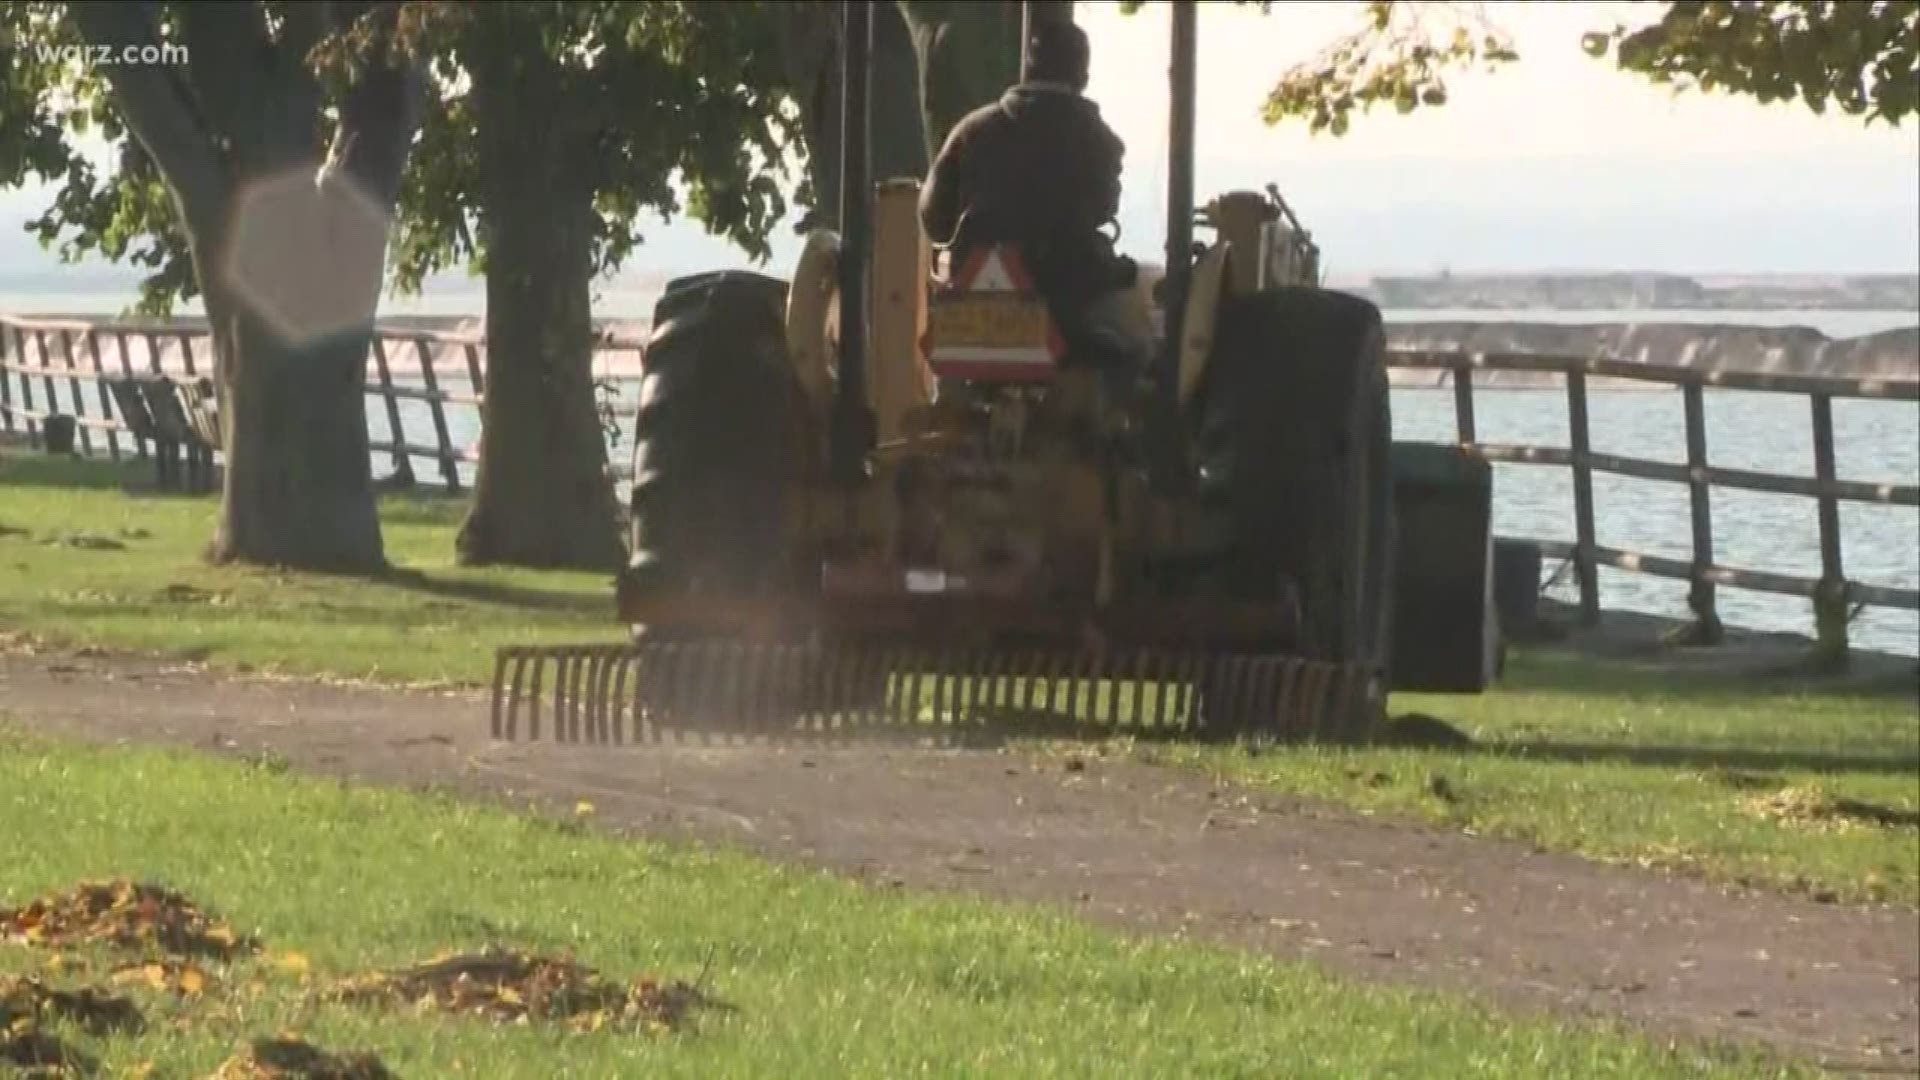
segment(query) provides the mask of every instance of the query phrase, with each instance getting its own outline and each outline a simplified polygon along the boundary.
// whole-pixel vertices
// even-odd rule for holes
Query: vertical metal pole
[[[1715,645],[1723,640],[1723,628],[1716,611],[1716,586],[1704,576],[1715,562],[1711,525],[1711,488],[1707,474],[1708,464],[1703,384],[1693,380],[1683,386],[1689,480],[1694,577],[1689,591],[1689,605],[1694,614],[1693,639],[1696,644]]]
[[[843,61],[841,207],[842,239],[839,268],[841,342],[832,430],[832,470],[843,483],[856,484],[865,477],[866,456],[872,447],[874,423],[867,400],[868,266],[871,260],[870,222],[872,199],[870,139],[871,119],[869,88],[871,71],[872,5],[862,0],[848,0],[842,4]]]
[[[1183,307],[1190,273],[1193,226],[1197,25],[1196,4],[1191,0],[1177,0],[1172,6],[1170,74],[1170,122],[1165,280],[1171,314]]]
[[[1476,421],[1474,408],[1472,368],[1463,364],[1454,368],[1452,374],[1456,420],[1457,441],[1464,446],[1477,443]]]
[[[1566,377],[1570,425],[1570,436],[1576,519],[1576,568],[1580,576],[1580,611],[1582,623],[1589,626],[1597,624],[1600,616],[1595,548],[1596,544],[1587,399],[1584,372],[1570,370]]]
[[[1848,589],[1843,566],[1838,500],[1832,490],[1837,474],[1830,396],[1815,393],[1811,397],[1812,423],[1816,477],[1821,489],[1817,499],[1822,576],[1814,595],[1817,641],[1817,658],[1831,668],[1845,668],[1848,663]]]
[[[1169,74],[1170,110],[1165,266],[1160,299],[1164,322],[1152,379],[1154,390],[1150,462],[1156,486],[1173,493],[1187,490],[1192,479],[1187,442],[1183,435],[1178,400],[1179,345],[1184,333],[1183,321],[1192,258],[1195,88],[1197,29],[1195,4],[1190,0],[1178,0],[1172,5]]]

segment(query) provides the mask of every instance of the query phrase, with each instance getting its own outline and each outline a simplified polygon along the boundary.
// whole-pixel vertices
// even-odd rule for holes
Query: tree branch
[[[130,131],[162,171],[192,232],[218,223],[230,187],[220,148],[198,113],[187,90],[163,64],[116,64],[103,68],[114,93],[115,104]],[[69,4],[69,16],[85,41],[119,50],[132,46],[157,46],[158,6],[150,2]]]

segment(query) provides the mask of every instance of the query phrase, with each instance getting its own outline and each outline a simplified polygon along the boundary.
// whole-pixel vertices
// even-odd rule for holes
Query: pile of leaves
[[[259,948],[257,943],[207,915],[185,897],[161,887],[124,880],[83,883],[67,894],[35,899],[22,908],[0,911],[0,936],[17,943],[54,947],[97,945],[174,957],[203,957],[224,961]]]
[[[145,1023],[136,1007],[128,1000],[90,989],[60,990],[49,987],[36,977],[0,977],[0,1064],[9,1065],[29,1077],[62,1078],[90,1074],[96,1066],[91,1059],[44,1030],[47,1024],[58,1021],[73,1022],[94,1035],[138,1031]]]
[[[1743,806],[1749,814],[1782,826],[1822,833],[1833,833],[1868,827],[1920,829],[1920,815],[1914,812],[1831,795],[1815,785],[1797,785],[1768,793],[1751,795],[1743,800]]]
[[[372,1053],[332,1054],[292,1036],[284,1035],[277,1038],[254,1041],[248,1054],[231,1058],[209,1080],[395,1080],[394,1075]]]
[[[407,968],[350,979],[335,987],[331,995],[337,1000],[360,1003],[411,1004],[420,1010],[435,1009],[504,1024],[536,1021],[560,1023],[579,1033],[611,1028],[657,1032],[677,1029],[698,1008],[719,1006],[695,985],[677,981],[665,986],[648,978],[629,986],[608,979],[588,968],[568,960],[490,949],[480,953],[443,957]]]

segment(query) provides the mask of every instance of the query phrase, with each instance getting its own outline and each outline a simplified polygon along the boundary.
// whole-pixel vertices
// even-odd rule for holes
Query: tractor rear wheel
[[[752,273],[721,272],[676,279],[656,304],[636,422],[631,497],[631,574],[640,590],[705,591],[736,594],[785,585],[780,573],[787,565],[786,509],[795,474],[794,448],[804,425],[799,387],[785,355],[783,312],[786,286],[781,280]]]
[[[1226,508],[1233,535],[1222,583],[1236,595],[1280,600],[1286,582],[1297,590],[1302,620],[1299,651],[1310,659],[1367,666],[1385,674],[1391,637],[1393,522],[1390,413],[1382,319],[1375,305],[1350,295],[1312,288],[1287,288],[1224,300],[1203,385],[1197,436],[1202,496]],[[1378,704],[1331,720],[1336,729],[1319,733],[1344,738],[1365,735]]]

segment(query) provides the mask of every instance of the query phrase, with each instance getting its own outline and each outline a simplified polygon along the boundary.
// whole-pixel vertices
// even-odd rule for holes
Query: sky
[[[1510,34],[1522,60],[1495,73],[1454,75],[1448,105],[1402,117],[1387,111],[1358,118],[1346,137],[1310,136],[1302,125],[1270,128],[1258,116],[1265,91],[1289,64],[1307,58],[1362,17],[1362,4],[1285,3],[1266,16],[1224,4],[1201,4],[1196,187],[1201,196],[1275,182],[1318,241],[1335,280],[1386,272],[1637,269],[1702,274],[1920,272],[1920,126],[1868,128],[1855,118],[1719,95],[1678,95],[1588,57],[1580,48],[1581,32],[1648,21],[1660,5],[1625,3],[1487,3],[1487,18]],[[1081,2],[1075,13],[1094,47],[1091,95],[1128,147],[1122,247],[1157,261],[1164,227],[1168,9],[1158,3],[1125,17],[1115,4]],[[745,256],[687,222],[654,231],[630,265],[647,277],[750,264]],[[46,205],[47,190],[0,191],[0,272],[40,271],[75,280],[19,232],[19,223]],[[783,235],[770,270],[785,275],[797,254],[797,244]]]

